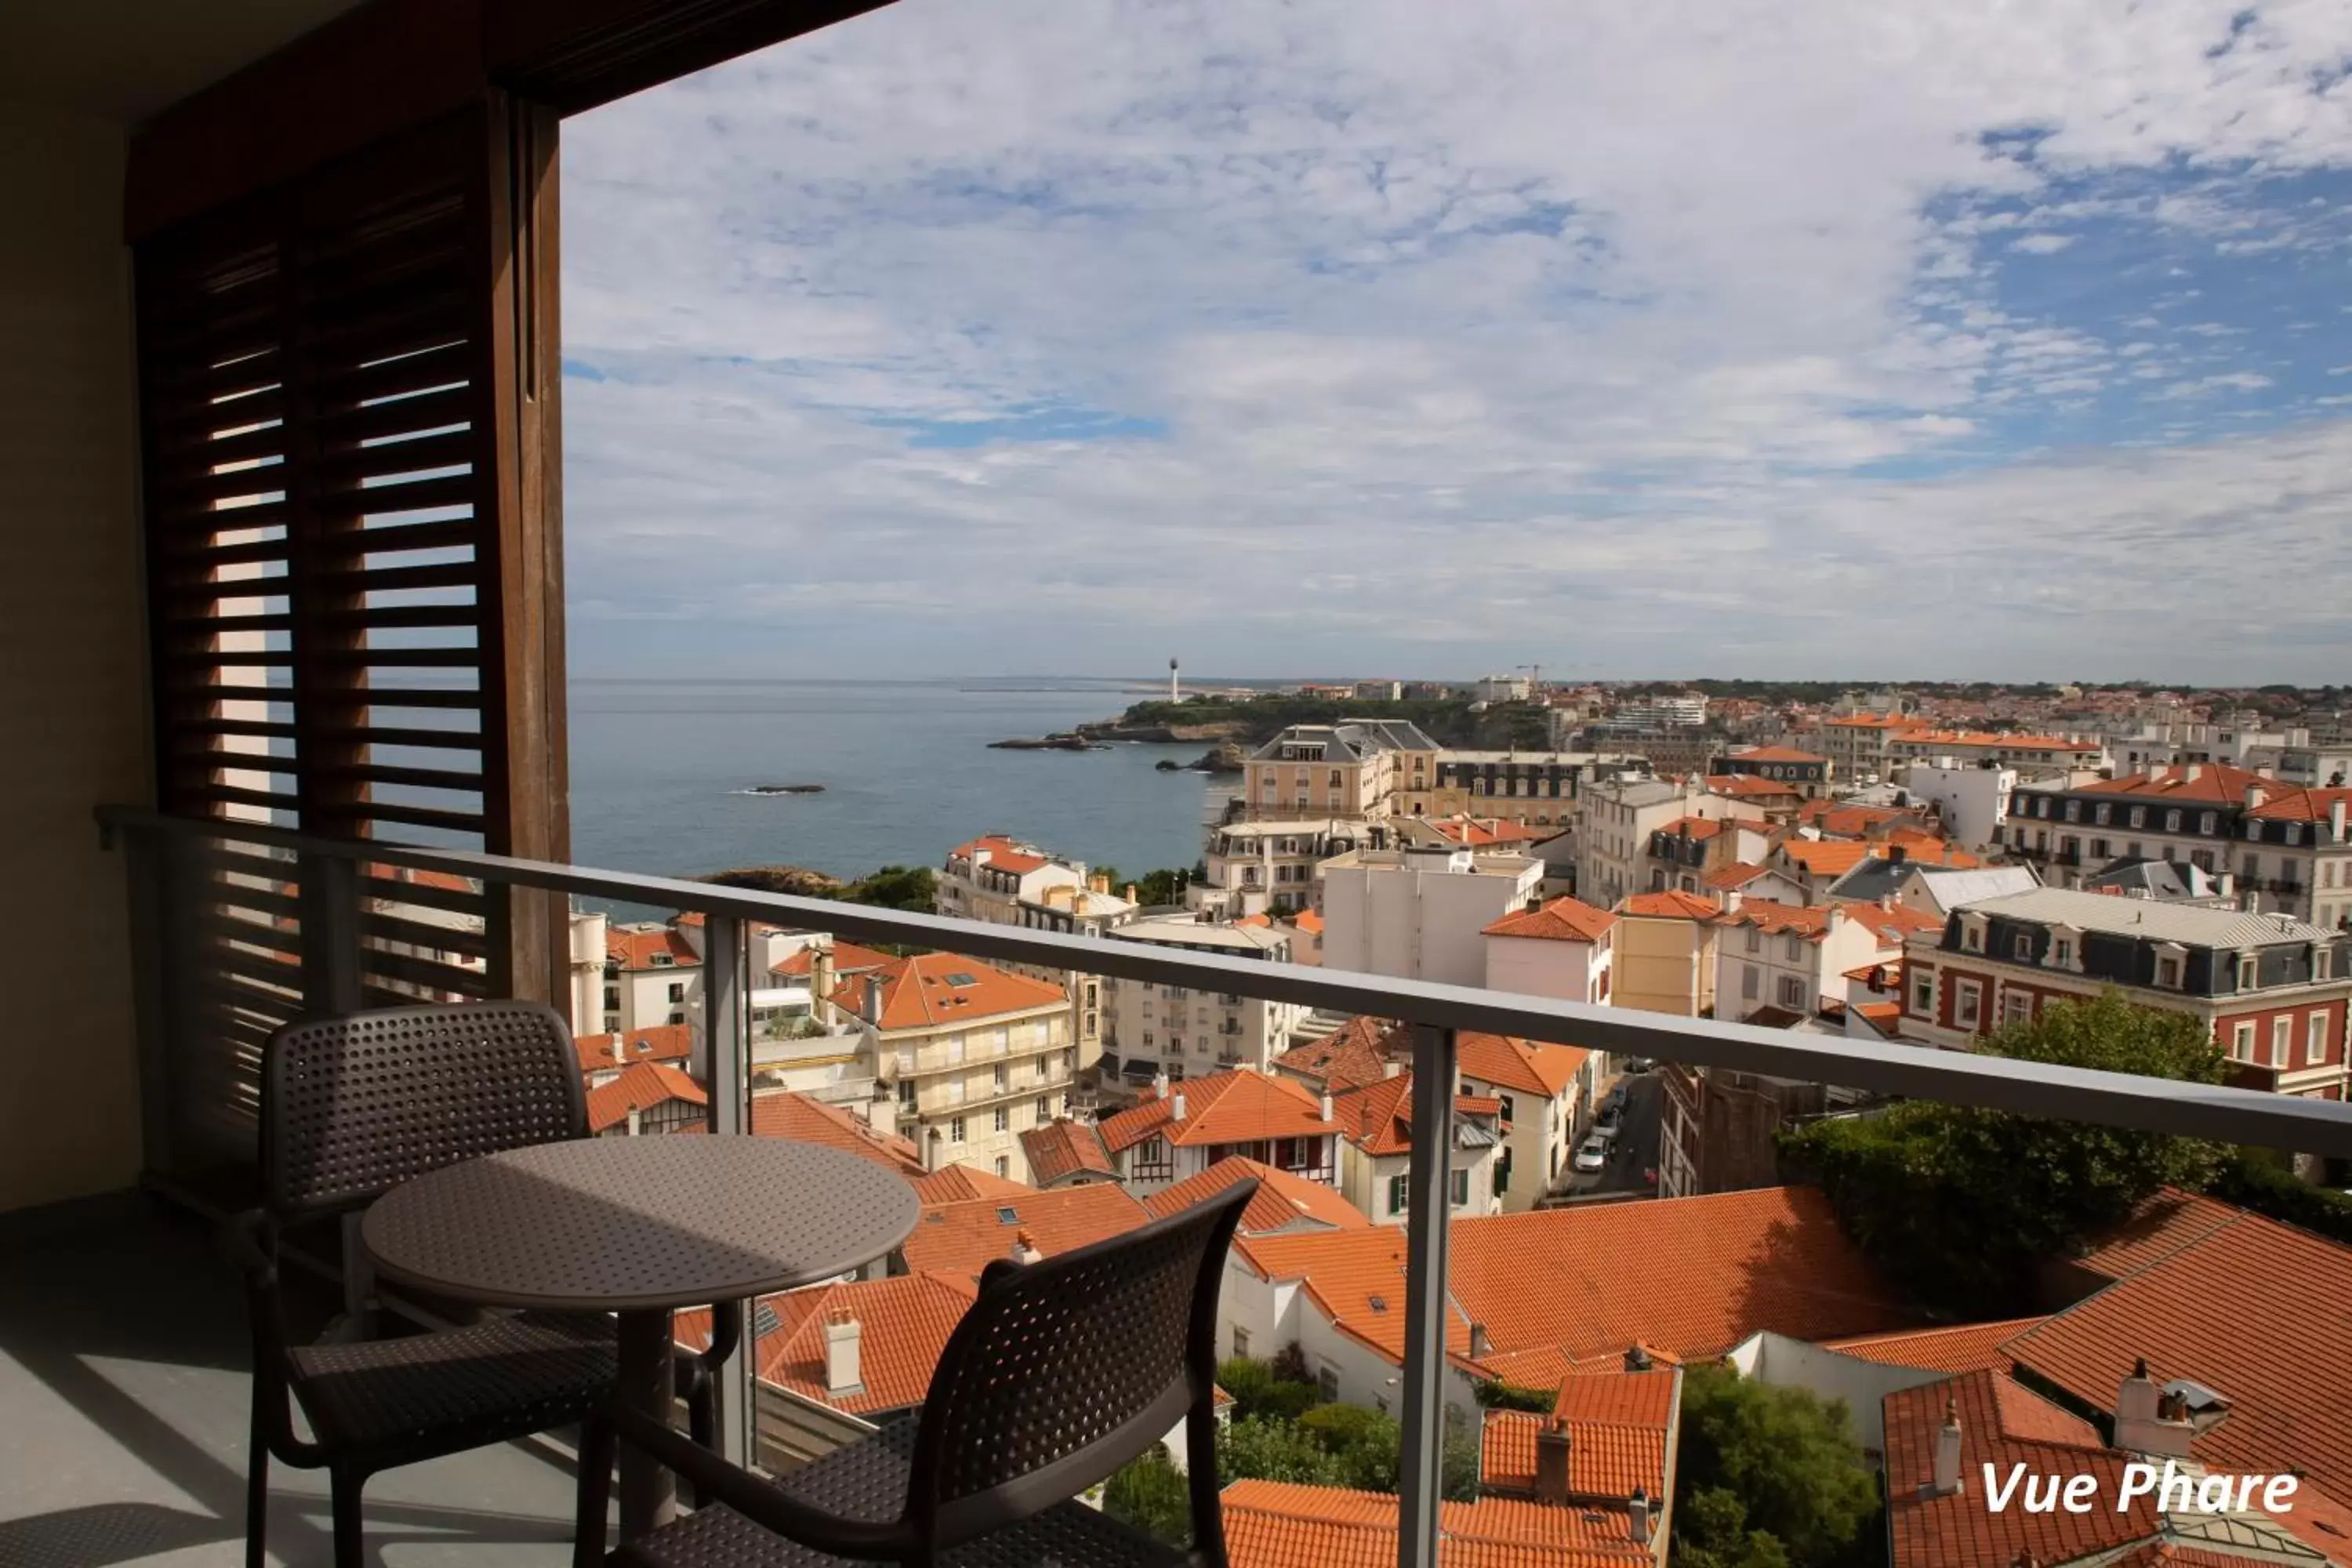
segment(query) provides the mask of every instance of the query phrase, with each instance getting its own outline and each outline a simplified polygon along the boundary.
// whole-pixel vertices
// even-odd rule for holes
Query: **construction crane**
[[[1520,664],[1514,666],[1514,669],[1528,670],[1530,674],[1530,698],[1539,698],[1541,691],[1540,664]]]

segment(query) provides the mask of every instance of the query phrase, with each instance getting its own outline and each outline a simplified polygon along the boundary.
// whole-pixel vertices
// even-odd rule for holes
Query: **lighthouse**
[[[1170,702],[1176,703],[1181,701],[1179,683],[1179,660],[1175,658],[1171,658],[1169,662],[1171,680],[1170,689]]]

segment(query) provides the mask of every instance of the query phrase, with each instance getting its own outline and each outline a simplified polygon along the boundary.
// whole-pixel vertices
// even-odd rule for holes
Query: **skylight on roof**
[[[968,972],[956,972],[944,976],[944,983],[955,987],[967,987],[976,984],[976,977]]]
[[[997,1213],[1001,1224],[1011,1225],[1019,1223],[1019,1216],[1015,1208],[1008,1205],[999,1207]]]

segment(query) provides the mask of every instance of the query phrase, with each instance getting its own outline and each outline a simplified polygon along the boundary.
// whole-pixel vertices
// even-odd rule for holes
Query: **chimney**
[[[1834,936],[1841,929],[1845,918],[1842,908],[1833,904],[1827,910],[1824,922],[1824,931],[1827,935]]]
[[[866,1114],[869,1126],[885,1137],[893,1136],[897,1131],[898,1110],[897,1102],[887,1090],[878,1088],[876,1095],[867,1101]]]
[[[1123,896],[1126,900],[1132,904],[1139,904],[1139,896],[1137,885],[1131,882],[1126,885]]]
[[[1907,861],[1907,847],[1900,844],[1890,846],[1888,857],[1891,864],[1899,867]]]
[[[1320,1094],[1319,1100],[1319,1115],[1322,1121],[1328,1123],[1334,1120],[1334,1098],[1327,1085]]]
[[[2189,1458],[2195,1427],[2187,1415],[2185,1400],[2165,1394],[2150,1377],[2145,1358],[2137,1359],[2133,1373],[2122,1382],[2117,1396],[2112,1442],[2117,1449],[2134,1453],[2184,1458]]]
[[[1961,1490],[1961,1427],[1958,1415],[1956,1398],[1948,1398],[1945,1419],[1937,1434],[1932,1481],[1922,1489],[1922,1495],[1938,1497],[1951,1496]]]
[[[857,1321],[840,1309],[824,1323],[826,1357],[826,1393],[839,1395],[862,1388],[861,1350],[862,1328]]]
[[[1653,1369],[1654,1363],[1651,1354],[1643,1344],[1636,1342],[1623,1354],[1623,1368],[1630,1373],[1646,1372]]]
[[[1569,1500],[1571,1439],[1565,1422],[1556,1416],[1548,1418],[1536,1435],[1535,1493],[1538,1502],[1564,1503]]]
[[[1385,1079],[1398,1076],[1403,1069],[1403,1064],[1392,1058],[1382,1061],[1382,1075]]]
[[[2264,786],[2260,784],[2249,784],[2244,790],[2244,807],[2250,811],[2259,808],[2268,797]]]
[[[2338,796],[2330,804],[2328,819],[2331,842],[2341,843],[2346,842],[2347,829],[2347,801],[2346,797]]]
[[[2181,769],[2181,782],[2186,783],[2195,783],[2200,778],[2203,771],[2201,764],[2191,763]]]
[[[1029,1230],[1025,1226],[1018,1229],[1009,1255],[1013,1261],[1024,1265],[1033,1264],[1042,1261],[1043,1254],[1036,1247]]]
[[[642,1112],[639,1108],[633,1106],[626,1110],[626,1135],[634,1137],[640,1135]]]
[[[1629,1523],[1632,1541],[1638,1545],[1649,1545],[1652,1531],[1651,1510],[1652,1504],[1645,1489],[1637,1488],[1629,1502]]]
[[[861,1016],[866,1022],[878,1026],[883,1014],[883,984],[879,975],[868,973],[864,979],[864,988]]]
[[[1182,1090],[1177,1089],[1172,1095],[1171,1121],[1180,1123],[1187,1120],[1187,1106],[1186,1096]]]
[[[821,933],[814,938],[809,944],[811,970],[811,994],[814,1003],[823,1003],[830,1000],[834,987],[833,942],[829,933]]]
[[[1484,1322],[1472,1322],[1469,1327],[1469,1354],[1472,1360],[1482,1360],[1491,1352],[1491,1339]]]

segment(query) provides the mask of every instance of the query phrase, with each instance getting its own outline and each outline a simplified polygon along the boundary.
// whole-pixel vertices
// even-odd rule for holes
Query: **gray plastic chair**
[[[607,1561],[631,1568],[815,1568],[846,1560],[980,1568],[1197,1563],[1224,1568],[1215,1456],[1215,1306],[1229,1241],[1257,1183],[1245,1180],[1201,1204],[1122,1236],[1027,1265],[1000,1258],[982,1274],[977,1299],[945,1346],[919,1415],[770,1481],[739,1468],[638,1413],[614,1405],[581,1456],[580,1564],[601,1556],[614,1435],[649,1452],[718,1503],[625,1546]],[[1072,1500],[1160,1441],[1184,1421],[1194,1544],[1189,1558]]]
[[[593,1419],[616,1377],[615,1329],[608,1315],[522,1312],[443,1332],[312,1345],[289,1344],[278,1284],[280,1230],[361,1209],[395,1184],[480,1154],[585,1136],[584,1091],[569,1026],[550,1007],[516,1001],[374,1011],[299,1022],[276,1030],[266,1046],[259,1110],[263,1206],[232,1221],[227,1237],[246,1271],[253,1326],[252,1428],[248,1464],[247,1563],[260,1568],[264,1556],[269,1459],[330,1472],[337,1568],[359,1568],[362,1561],[361,1497],[366,1479],[382,1470]],[[680,1370],[698,1434],[710,1427],[707,1374],[696,1362]],[[719,1313],[718,1356],[731,1349],[737,1314]],[[299,1405],[313,1436],[297,1436],[291,1405]]]

